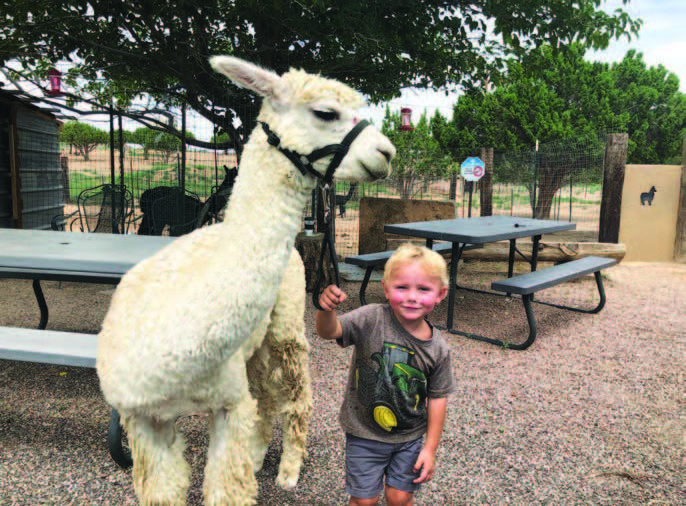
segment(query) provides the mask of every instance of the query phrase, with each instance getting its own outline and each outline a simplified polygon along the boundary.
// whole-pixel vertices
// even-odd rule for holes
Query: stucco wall
[[[673,261],[680,184],[682,166],[650,165],[627,165],[623,187],[619,241],[625,243],[626,247],[625,261]],[[644,200],[642,204],[641,194],[649,192],[653,185],[656,189],[651,204]]]

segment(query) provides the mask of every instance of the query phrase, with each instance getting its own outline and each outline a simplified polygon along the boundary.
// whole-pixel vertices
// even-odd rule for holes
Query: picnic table
[[[49,311],[41,286],[41,281],[62,281],[109,284],[116,285],[127,271],[136,264],[172,242],[176,238],[153,236],[141,236],[130,234],[97,234],[91,233],[9,229],[0,229],[0,278],[10,278],[31,280],[41,316],[38,328],[45,329],[48,321]]]
[[[537,271],[537,254],[542,235],[576,229],[576,223],[569,222],[507,216],[484,216],[480,217],[449,219],[385,225],[384,232],[426,239],[426,247],[433,247],[433,241],[444,241],[452,243],[449,279],[448,308],[446,327],[448,332],[514,349],[527,349],[536,339],[536,322],[531,305],[534,293],[592,272],[595,276],[601,301],[596,307],[589,309],[550,304],[559,308],[582,312],[599,312],[605,304],[605,295],[600,270],[615,264],[615,259],[587,257]],[[457,285],[457,268],[464,248],[503,240],[509,240],[508,273],[506,280],[497,280],[492,283],[490,294],[501,292],[508,296],[517,294],[521,296],[529,326],[529,337],[522,343],[514,343],[458,330],[453,327],[455,299],[457,289],[468,289]],[[520,276],[513,276],[516,253],[530,264],[531,272]],[[523,238],[532,238],[532,254],[528,258],[516,248],[516,240]]]
[[[0,327],[0,359],[95,368],[97,336],[70,332],[47,330],[49,311],[40,283],[45,280],[111,284],[116,285],[131,267],[158,251],[176,239],[168,237],[8,229],[0,229],[0,278],[7,278],[31,280],[40,312],[40,321],[36,329],[27,329]],[[112,410],[108,431],[108,444],[111,457],[123,468],[131,465],[130,455],[122,448],[122,430],[116,410]]]

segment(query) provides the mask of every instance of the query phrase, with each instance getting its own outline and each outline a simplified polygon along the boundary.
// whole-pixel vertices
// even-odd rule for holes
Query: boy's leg
[[[421,486],[412,482],[420,475],[414,471],[414,466],[423,446],[423,438],[419,438],[396,446],[396,450],[388,466],[386,473],[386,486],[385,495],[388,506],[410,506],[414,504],[414,493]]]
[[[385,492],[386,502],[388,506],[414,506],[414,493],[410,492],[406,492],[389,486],[386,486]]]
[[[346,434],[346,493],[351,497],[349,506],[371,506],[376,505],[383,490],[383,481],[385,472],[394,450],[394,445],[365,439]]]

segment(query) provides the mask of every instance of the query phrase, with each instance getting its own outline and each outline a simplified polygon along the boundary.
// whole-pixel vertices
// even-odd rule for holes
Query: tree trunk
[[[295,245],[303,261],[305,268],[306,290],[309,294],[313,291],[317,280],[319,262],[324,234],[319,232],[308,236],[303,231],[296,236]],[[324,260],[323,277],[320,286],[322,289],[331,284],[335,283],[335,273],[330,255],[327,255]]]
[[[557,192],[566,181],[571,171],[569,168],[554,167],[546,167],[544,168],[539,168],[539,183],[535,216],[538,219],[550,219],[551,212],[554,199]]]
[[[478,183],[480,199],[480,216],[492,216],[493,202],[493,148],[481,148],[481,158],[485,166],[485,173]]]

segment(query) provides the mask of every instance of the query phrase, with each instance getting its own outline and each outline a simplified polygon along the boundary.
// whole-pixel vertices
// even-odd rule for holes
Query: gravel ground
[[[605,272],[608,306],[598,315],[583,315],[536,305],[540,336],[528,351],[512,351],[457,336],[450,336],[457,390],[451,399],[435,477],[416,495],[416,505],[587,504],[636,505],[686,504],[684,437],[684,348],[686,321],[686,264],[623,263]],[[0,360],[0,505],[136,504],[130,470],[119,470],[106,451],[106,432],[110,409],[101,396],[95,371]],[[315,338],[312,307],[308,307],[306,318],[312,348],[311,363],[315,408],[308,441],[308,453],[296,491],[283,491],[274,486],[280,452],[279,426],[258,479],[260,505],[341,505],[347,500],[343,490],[343,436],[336,420],[351,352]],[[44,283],[51,312],[49,329],[97,333],[113,290],[110,286]],[[513,340],[527,332],[526,321],[519,301],[462,292],[457,301],[455,324],[465,330]],[[30,327],[37,325],[38,313],[29,281],[0,280],[0,325]],[[194,416],[178,421],[188,440],[187,457],[195,471],[188,504],[201,504],[201,481],[207,443],[205,416]],[[504,264],[473,262],[459,268],[463,285],[484,287],[504,272]],[[544,292],[539,298],[546,300],[592,302],[594,287],[592,277]],[[356,307],[359,283],[347,282],[343,286],[350,296],[344,311]],[[368,292],[368,301],[380,301],[382,293],[375,282]],[[445,322],[445,302],[432,317],[435,322]]]

